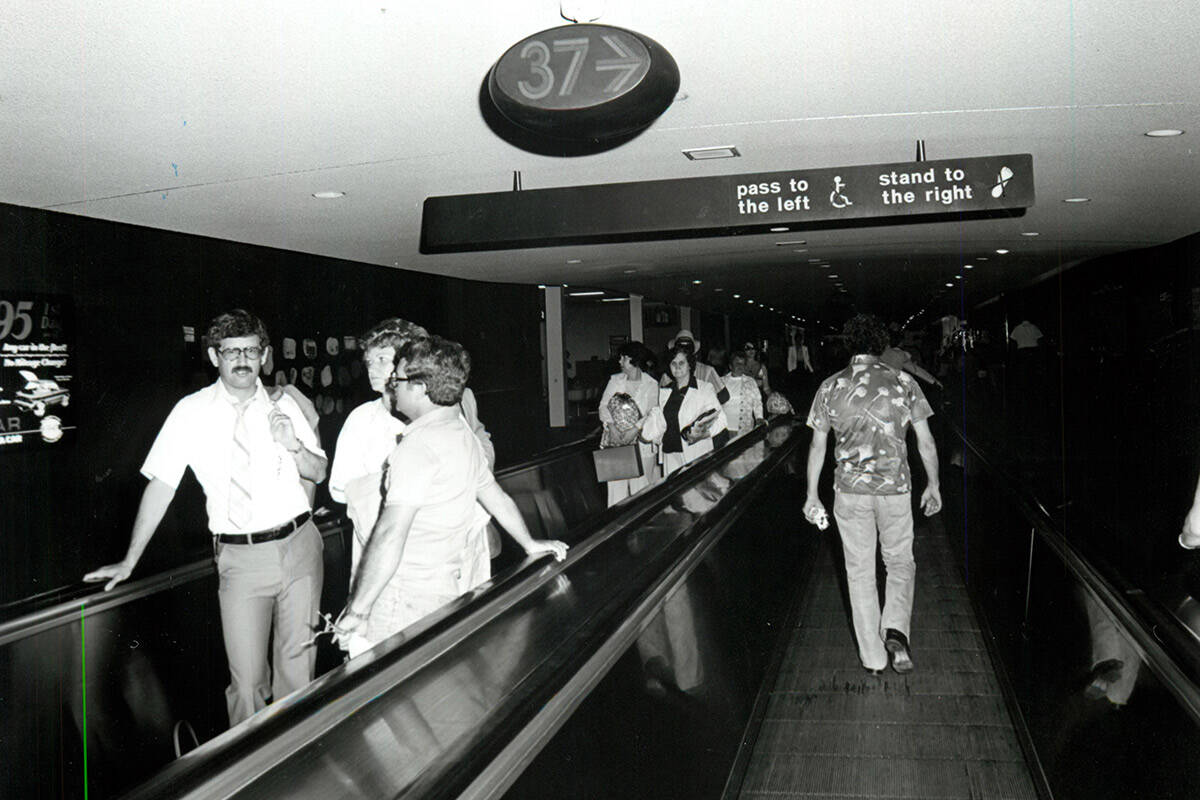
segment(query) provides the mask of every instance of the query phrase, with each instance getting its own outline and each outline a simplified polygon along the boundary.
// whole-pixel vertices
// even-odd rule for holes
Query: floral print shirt
[[[835,435],[835,490],[854,494],[889,495],[911,492],[911,479],[905,439],[909,425],[929,418],[934,413],[915,379],[882,363],[878,357],[870,355],[855,355],[847,368],[827,378],[821,385],[814,398],[807,421],[808,427],[827,432],[832,429]]]

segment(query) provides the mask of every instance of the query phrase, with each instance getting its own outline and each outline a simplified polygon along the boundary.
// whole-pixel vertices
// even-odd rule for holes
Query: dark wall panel
[[[540,450],[546,431],[545,411],[540,402],[539,293],[534,287],[465,281],[0,204],[0,291],[67,295],[74,305],[76,332],[71,404],[79,424],[77,440],[60,448],[0,453],[0,523],[1,603],[74,583],[86,569],[121,557],[144,482],[137,470],[171,406],[184,394],[216,379],[198,341],[185,342],[183,326],[194,326],[198,339],[215,313],[242,306],[263,317],[276,349],[284,336],[317,339],[322,355],[306,363],[351,371],[358,354],[324,355],[325,338],[357,335],[384,316],[402,316],[466,345],[475,364],[471,384],[479,399],[481,417],[492,432],[501,465]],[[202,492],[188,478],[144,559],[143,566],[176,562],[207,547]],[[357,369],[348,386],[306,388],[306,393],[343,401],[321,419],[322,439],[330,450],[348,410],[371,397],[365,377]]]

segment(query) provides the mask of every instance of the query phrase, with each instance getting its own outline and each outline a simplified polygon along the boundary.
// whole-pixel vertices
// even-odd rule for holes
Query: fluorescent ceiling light
[[[806,240],[790,240],[788,241],[780,241],[775,243],[775,246],[799,246],[807,244]],[[780,230],[787,230],[785,228]],[[775,229],[771,229],[774,231]]]
[[[599,302],[627,302],[629,298],[623,297],[616,297],[612,298],[604,298]]]
[[[1082,197],[1073,197],[1064,199],[1063,202],[1068,203],[1085,203],[1090,202],[1090,198]]]
[[[600,290],[596,291],[577,291],[568,293],[568,296],[575,297],[600,296],[604,295],[604,291]]]
[[[312,197],[319,199],[337,199],[345,196],[345,192],[337,191],[319,191],[312,193]]]
[[[789,230],[789,227],[785,226],[778,227],[774,227],[770,228],[770,232],[785,232]]]
[[[1039,232],[1033,231],[1027,231],[1021,233],[1022,236],[1029,237],[1035,237],[1039,235]]]
[[[582,259],[576,258],[572,258],[574,259],[568,259],[566,263],[569,264],[578,264],[582,262]]]
[[[1155,130],[1148,131],[1143,135],[1150,137],[1158,138],[1179,136],[1183,134],[1184,130],[1174,129],[1157,129]]]
[[[1008,254],[1010,251],[1007,249],[1000,248],[1002,249],[996,249],[995,251],[997,254],[1004,255]]]
[[[739,157],[740,153],[735,146],[715,146],[713,147],[686,149],[681,152],[690,160],[708,160],[715,159]]]

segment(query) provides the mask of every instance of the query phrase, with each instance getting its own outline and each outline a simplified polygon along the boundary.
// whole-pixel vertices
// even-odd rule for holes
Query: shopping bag
[[[593,451],[593,458],[598,479],[602,482],[640,477],[644,474],[637,444],[604,448]]]

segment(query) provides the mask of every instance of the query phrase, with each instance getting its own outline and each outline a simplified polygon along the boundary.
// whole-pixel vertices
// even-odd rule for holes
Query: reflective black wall
[[[371,396],[365,377],[355,367],[357,352],[326,353],[326,339],[357,335],[385,316],[403,316],[464,344],[473,356],[472,385],[502,465],[545,448],[546,419],[542,401],[539,334],[540,294],[534,287],[476,283],[12,206],[0,206],[0,290],[67,296],[75,307],[76,341],[72,404],[80,429],[73,445],[0,454],[0,603],[74,583],[88,568],[120,558],[145,480],[137,472],[167,412],[182,395],[216,379],[198,342],[212,316],[234,307],[247,307],[264,319],[277,350],[284,336],[318,343],[318,357],[285,363],[276,351],[276,367],[314,366],[316,385],[305,394],[335,396],[342,404],[321,417],[321,436],[329,449],[348,411]],[[206,530],[201,492],[189,477],[142,562],[149,570],[203,550]],[[335,385],[320,386],[320,370],[329,365]],[[197,341],[185,342],[184,325],[195,328]]]

